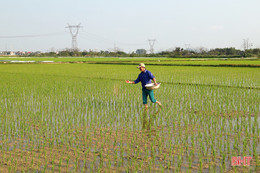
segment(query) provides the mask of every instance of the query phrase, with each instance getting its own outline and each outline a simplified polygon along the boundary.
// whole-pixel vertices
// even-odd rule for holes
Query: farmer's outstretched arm
[[[136,84],[134,83],[136,82],[127,80],[124,82],[131,84]]]
[[[140,82],[140,74],[137,79],[134,81],[132,81],[126,80],[126,83],[132,84],[136,84]]]

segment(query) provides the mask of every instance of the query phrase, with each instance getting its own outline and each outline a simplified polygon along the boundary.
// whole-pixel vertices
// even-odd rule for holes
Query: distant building
[[[37,52],[33,52],[38,55],[42,53],[39,51],[35,51]],[[56,51],[56,54],[59,54],[59,51]]]
[[[146,50],[144,49],[137,49],[136,52],[136,54],[146,54]]]
[[[15,53],[17,54],[16,55],[20,56],[25,55],[25,52],[19,51]]]
[[[6,51],[5,54],[7,56],[12,56],[16,55],[15,52],[11,51]]]

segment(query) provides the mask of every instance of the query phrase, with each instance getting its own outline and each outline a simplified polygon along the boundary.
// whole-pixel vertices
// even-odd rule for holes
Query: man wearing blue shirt
[[[147,101],[147,97],[149,94],[149,97],[152,103],[157,103],[160,107],[161,105],[161,103],[154,98],[154,94],[153,90],[149,90],[145,88],[145,85],[151,83],[151,78],[154,82],[155,86],[157,86],[158,85],[155,78],[151,72],[147,70],[146,71],[145,65],[144,63],[140,63],[138,67],[141,72],[138,77],[135,81],[132,81],[126,80],[126,83],[132,84],[136,84],[140,82],[141,82],[142,86],[142,90],[143,104],[144,104],[146,109],[148,108]]]

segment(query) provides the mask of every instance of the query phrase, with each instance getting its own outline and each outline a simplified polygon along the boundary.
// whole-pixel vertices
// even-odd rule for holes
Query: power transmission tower
[[[71,25],[67,24],[69,25],[65,28],[69,28],[72,38],[72,50],[77,50],[78,49],[77,44],[77,36],[80,28],[81,28],[83,27],[79,25],[81,24],[75,25]]]
[[[150,54],[153,54],[154,52],[154,46],[156,39],[148,39],[148,40],[150,47]]]

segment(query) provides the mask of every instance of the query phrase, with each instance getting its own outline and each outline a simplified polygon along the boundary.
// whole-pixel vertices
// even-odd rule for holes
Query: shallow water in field
[[[136,78],[136,73],[131,71],[132,66],[103,68],[91,65],[40,65],[26,66],[19,64],[0,69],[0,130],[0,153],[2,166],[0,171],[4,172],[14,168],[17,163],[17,172],[27,171],[40,172],[48,171],[63,172],[81,172],[83,168],[87,172],[107,171],[112,172],[175,172],[185,171],[196,172],[210,172],[214,171],[219,172],[224,168],[227,172],[236,169],[231,166],[231,156],[253,156],[252,165],[245,169],[254,171],[257,167],[257,156],[260,152],[260,116],[259,112],[260,94],[257,89],[246,89],[247,86],[257,86],[259,82],[254,76],[257,72],[251,69],[228,69],[224,70],[220,68],[216,74],[206,68],[185,68],[165,68],[156,71],[158,78],[162,80],[161,88],[155,91],[155,97],[164,104],[161,109],[156,105],[149,103],[149,111],[143,110],[140,85],[128,85],[124,83],[124,78]],[[217,86],[221,84],[235,87]],[[241,167],[237,167],[237,172],[241,172]],[[162,82],[170,79],[170,82]],[[241,79],[245,79],[242,84]],[[209,76],[205,76],[208,72]]]

